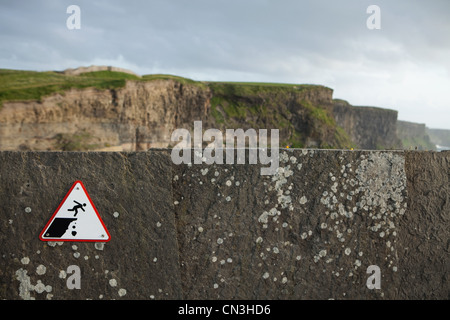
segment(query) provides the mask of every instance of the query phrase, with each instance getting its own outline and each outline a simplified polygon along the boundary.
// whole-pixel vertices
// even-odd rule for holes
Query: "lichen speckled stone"
[[[181,299],[181,283],[178,265],[178,253],[174,215],[171,202],[171,160],[164,152],[132,153],[95,153],[29,152],[0,152],[0,259],[2,267],[0,271],[0,299],[100,299],[150,299],[151,294],[156,299]],[[44,242],[39,240],[39,234],[72,185],[75,180],[82,180],[92,200],[111,235],[111,240],[105,243],[77,242]],[[66,271],[70,265],[78,265],[81,271],[81,288],[69,290],[66,283],[70,276]],[[113,279],[118,284],[115,288],[108,284]],[[32,208],[31,214],[24,211],[27,206]],[[11,219],[13,224],[4,223]]]
[[[260,175],[261,165],[202,164],[176,165],[172,163],[169,150],[121,153],[0,152],[0,299],[328,299],[448,299],[449,184],[450,152],[357,151],[280,149],[279,167],[273,176]],[[75,180],[82,180],[111,235],[111,241],[103,243],[39,241],[40,232]],[[367,285],[368,267],[376,265],[381,273],[381,289],[370,289]],[[81,270],[80,289],[69,289],[68,283],[73,281],[73,264]]]

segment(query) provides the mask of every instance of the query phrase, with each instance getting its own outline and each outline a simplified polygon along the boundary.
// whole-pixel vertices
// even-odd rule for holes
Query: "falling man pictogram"
[[[68,209],[68,211],[75,211],[74,218],[78,213],[78,209],[81,209],[84,213],[85,211],[83,207],[84,206],[86,206],[86,203],[84,203],[82,204],[74,200],[75,204],[76,203],[78,204],[76,205],[71,209]]]

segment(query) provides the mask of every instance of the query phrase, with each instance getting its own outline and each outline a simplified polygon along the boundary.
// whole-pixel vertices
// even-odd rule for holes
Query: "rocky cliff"
[[[144,76],[139,78],[129,73],[116,72],[108,67],[101,69],[72,70],[49,81],[48,85],[41,84],[43,75],[39,73],[39,81],[29,87],[10,90],[0,90],[0,102],[4,103],[0,111],[0,150],[107,150],[126,151],[145,150],[149,148],[173,146],[176,142],[170,142],[171,134],[176,128],[193,129],[193,121],[202,120],[204,129],[215,128],[222,130],[229,128],[280,129],[280,146],[324,148],[348,148],[381,149],[402,148],[396,133],[397,111],[370,107],[354,107],[342,100],[332,100],[333,89],[316,85],[291,85],[285,84],[198,82],[178,77],[162,76]],[[37,95],[38,99],[27,99],[36,88],[44,87],[45,94]],[[56,80],[61,82],[60,88],[54,89]],[[44,77],[56,77],[53,73],[46,73]],[[95,86],[85,87],[92,82]]]
[[[427,150],[436,150],[436,144],[432,143],[427,131],[425,124],[414,123],[405,121],[397,121],[397,134],[399,138],[402,142],[404,148],[410,149]]]
[[[194,85],[184,85],[174,80],[156,80],[154,81],[127,81],[125,87],[111,90],[101,90],[92,88],[68,90],[62,94],[54,94],[39,101],[22,101],[5,103],[0,113],[0,148],[4,150],[24,149],[41,150],[142,150],[151,147],[167,146],[172,131],[176,128],[192,122],[192,119],[202,119],[206,117],[211,92]]]
[[[396,133],[397,123],[397,111],[373,107],[362,107],[350,105],[347,101],[336,99],[333,105],[333,114],[336,120],[337,124],[344,128],[358,148],[365,149],[402,149],[402,144]]]
[[[433,144],[434,144],[438,147],[436,148],[446,149],[450,149],[450,130],[438,129],[434,129],[426,128],[426,132],[430,138]]]

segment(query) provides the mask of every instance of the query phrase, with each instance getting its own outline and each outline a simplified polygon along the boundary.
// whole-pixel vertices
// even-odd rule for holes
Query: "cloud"
[[[322,84],[334,88],[335,96],[347,100],[352,104],[381,106],[399,110],[399,119],[424,123],[432,127],[449,128],[450,122],[441,115],[449,112],[450,100],[447,93],[450,70],[450,23],[448,19],[450,4],[447,0],[435,0],[426,3],[420,0],[387,1],[349,0],[342,1],[322,0],[189,0],[144,0],[124,1],[111,0],[77,1],[81,9],[81,30],[66,29],[67,9],[72,0],[6,1],[0,3],[0,65],[5,68],[41,70],[60,70],[81,65],[108,64],[130,69],[140,74],[157,73],[170,73],[201,80],[286,82]],[[368,30],[366,26],[366,8],[375,2],[381,9],[381,30]]]

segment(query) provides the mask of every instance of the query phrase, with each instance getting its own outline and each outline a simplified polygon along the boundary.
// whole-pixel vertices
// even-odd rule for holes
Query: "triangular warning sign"
[[[71,188],[55,212],[42,231],[39,237],[42,241],[79,241],[106,242],[110,240],[110,235],[105,226],[99,214],[81,181],[76,181]]]

